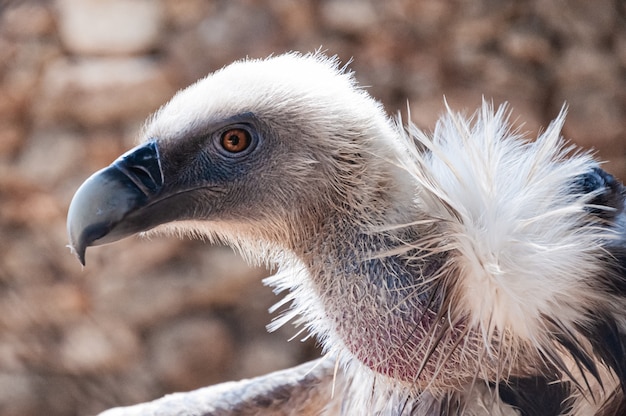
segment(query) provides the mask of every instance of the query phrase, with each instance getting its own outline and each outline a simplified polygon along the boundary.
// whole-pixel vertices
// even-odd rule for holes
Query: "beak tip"
[[[70,249],[71,253],[75,255],[83,267],[87,266],[86,265],[85,257],[86,251],[86,246],[83,244],[79,244],[78,246],[72,243],[71,243],[66,246]]]

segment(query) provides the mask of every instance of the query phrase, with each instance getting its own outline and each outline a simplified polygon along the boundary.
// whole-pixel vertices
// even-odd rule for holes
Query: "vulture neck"
[[[440,255],[424,256],[414,245],[425,230],[421,225],[408,225],[421,217],[413,200],[416,192],[415,184],[400,178],[410,176],[405,172],[394,172],[399,167],[387,165],[387,186],[382,187],[375,181],[370,182],[372,186],[357,187],[351,191],[359,193],[358,197],[348,195],[360,204],[331,211],[292,242],[291,248],[306,270],[306,290],[298,290],[301,283],[289,283],[288,277],[277,286],[285,285],[293,290],[296,312],[313,319],[307,325],[323,341],[328,349],[350,359],[354,358],[377,373],[399,380],[415,383],[422,357],[413,356],[410,346],[422,342],[418,335],[427,332],[415,328],[432,328],[437,317],[431,310],[439,310],[437,290],[424,280],[437,273],[445,259]],[[311,312],[309,298],[315,298],[317,315]],[[373,177],[384,177],[378,171]]]

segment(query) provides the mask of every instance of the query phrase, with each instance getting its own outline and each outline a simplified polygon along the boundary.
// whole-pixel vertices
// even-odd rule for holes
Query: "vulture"
[[[77,191],[67,212],[70,247],[84,265],[86,248],[151,230],[202,237],[234,247],[250,262],[276,266],[277,273],[266,281],[285,298],[278,305],[290,307],[273,321],[270,329],[291,322],[318,339],[325,355],[316,361],[261,377],[171,396],[118,414],[289,415],[626,415],[626,221],[624,185],[602,169],[592,154],[567,143],[561,136],[565,110],[533,141],[510,126],[510,109],[485,101],[472,116],[448,109],[430,133],[390,115],[356,81],[354,75],[334,57],[319,53],[294,53],[235,62],[182,90],[148,119],[141,133],[142,143],[87,179]]]

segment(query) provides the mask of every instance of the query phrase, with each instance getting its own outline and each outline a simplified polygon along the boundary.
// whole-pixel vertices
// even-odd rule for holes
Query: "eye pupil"
[[[221,139],[221,146],[227,151],[233,153],[238,153],[248,148],[251,142],[251,138],[249,132],[243,129],[236,128],[228,130],[222,134]]]
[[[239,140],[238,136],[234,135],[230,135],[227,140],[228,140],[230,146],[237,146],[239,142]]]

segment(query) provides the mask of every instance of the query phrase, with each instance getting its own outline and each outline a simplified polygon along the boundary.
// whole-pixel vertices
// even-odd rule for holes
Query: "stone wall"
[[[225,380],[251,376],[292,365],[319,354],[313,342],[286,341],[297,331],[291,327],[269,335],[264,328],[271,318],[266,309],[277,299],[260,281],[267,271],[247,268],[230,250],[193,241],[158,238],[147,240],[133,238],[88,252],[88,266],[83,270],[66,248],[65,215],[73,192],[90,173],[106,165],[134,144],[142,121],[178,89],[233,60],[247,56],[260,57],[291,50],[312,51],[320,48],[349,61],[359,80],[394,113],[410,108],[415,123],[430,129],[443,108],[443,95],[453,108],[473,110],[483,97],[513,104],[513,117],[526,123],[521,128],[535,135],[567,102],[570,110],[564,134],[580,145],[596,149],[610,171],[626,180],[626,7],[623,2],[607,0],[394,0],[380,1],[320,0],[316,1],[274,0],[60,0],[0,3],[0,415],[83,415]]]

